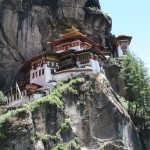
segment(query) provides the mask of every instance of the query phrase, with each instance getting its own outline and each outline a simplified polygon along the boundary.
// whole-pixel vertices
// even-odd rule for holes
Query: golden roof
[[[77,35],[81,35],[86,36],[84,35],[81,33],[80,33],[78,29],[76,29],[73,25],[71,29],[65,29],[69,32],[67,33],[62,35],[63,38],[69,37]]]

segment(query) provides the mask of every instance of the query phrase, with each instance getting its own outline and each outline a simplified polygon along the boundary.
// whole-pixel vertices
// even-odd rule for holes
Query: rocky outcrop
[[[0,149],[7,150],[13,150],[11,149],[20,150],[27,150],[29,149],[42,150],[45,148],[42,140],[46,137],[47,133],[53,137],[59,129],[63,123],[65,118],[65,115],[62,109],[59,105],[59,101],[53,102],[52,101],[54,100],[47,100],[45,99],[44,101],[40,100],[41,101],[36,101],[30,104],[16,110],[12,111],[9,112],[1,116],[0,121]],[[51,143],[53,143],[53,139],[52,139]],[[55,142],[58,140],[56,139],[54,141]]]
[[[23,63],[28,59],[43,51],[54,49],[50,46],[48,46],[47,41],[52,41],[60,37],[60,34],[64,33],[66,29],[71,27],[73,25],[80,30],[90,38],[96,42],[102,44],[111,48],[111,39],[112,37],[110,32],[112,23],[110,17],[104,13],[102,11],[98,0],[77,0],[73,1],[69,0],[16,0],[0,0],[0,80],[1,78],[0,85],[1,89],[8,87],[15,80],[14,76],[19,70]]]
[[[105,72],[106,76],[109,81],[111,86],[115,92],[116,93],[121,96],[124,97],[126,97],[126,90],[124,89],[125,85],[125,82],[119,77],[120,73],[120,69],[121,69],[119,66],[114,64],[115,65],[110,65],[110,63],[108,62],[106,63],[104,69],[105,67]]]
[[[70,96],[66,97],[66,108],[67,112],[73,121],[71,123],[73,130],[80,138],[85,149],[104,149],[108,150],[117,149],[122,149],[135,150],[141,149],[139,139],[133,124],[129,116],[119,102],[109,84],[104,75],[99,75],[91,79],[91,78],[86,82],[82,84],[79,91],[81,93],[78,96],[79,101],[77,102],[79,109],[76,106],[76,99],[70,98]]]
[[[4,115],[0,117],[1,124],[0,125],[0,136],[1,140],[0,145],[0,149],[7,150],[15,149],[17,150],[32,149],[36,149],[47,150],[51,148],[55,147],[55,149],[65,149],[67,146],[70,149],[77,149],[86,150],[90,149],[111,150],[122,150],[126,149],[131,150],[142,150],[141,145],[139,140],[138,135],[132,122],[128,114],[122,106],[110,86],[108,81],[102,73],[97,75],[92,75],[80,76],[65,83],[59,83],[50,95],[25,106],[22,108],[9,112]]]
[[[141,130],[139,134],[140,134],[140,137],[143,148],[143,150],[149,150],[150,148],[150,130],[148,129],[144,129],[146,130]]]

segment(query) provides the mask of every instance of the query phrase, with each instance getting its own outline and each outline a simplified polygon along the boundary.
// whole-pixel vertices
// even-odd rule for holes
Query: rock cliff
[[[60,34],[64,33],[66,29],[71,27],[73,25],[79,29],[91,39],[98,43],[100,43],[105,46],[112,48],[111,42],[112,36],[110,32],[112,23],[111,18],[102,11],[98,0],[36,0],[0,0],[0,90],[11,86],[8,86],[15,81],[14,77],[17,73],[24,62],[28,59],[43,51],[54,49],[52,47],[47,45],[47,41],[52,41],[60,37]]]
[[[0,149],[7,150],[35,150],[64,149],[68,146],[70,150],[75,149],[89,150],[87,149],[114,150],[112,149],[121,150],[127,149],[130,150],[142,150],[136,130],[129,116],[119,102],[114,92],[114,91],[123,94],[122,87],[117,72],[111,70],[107,67],[106,73],[111,85],[115,89],[113,91],[104,75],[90,76],[82,76],[64,83],[59,83],[58,85],[50,95],[31,103],[25,105],[19,108],[10,111],[2,110],[0,113]],[[52,50],[53,48],[47,44],[48,41],[52,41],[59,38],[62,33],[73,25],[97,43],[99,43],[112,49],[111,40],[112,42],[113,37],[110,32],[112,24],[111,18],[101,10],[101,7],[98,0],[0,0],[0,90],[8,89],[13,82],[15,82],[17,73],[24,62],[34,56],[44,51]],[[149,149],[149,134],[147,139],[143,138],[143,140]]]
[[[102,73],[97,75],[82,75],[78,77],[64,83],[60,82],[50,95],[41,99],[25,105],[18,109],[10,111],[4,115],[0,116],[0,149],[7,150],[25,150],[29,149],[36,150],[48,150],[50,149],[55,150],[59,149],[82,150],[97,150],[95,149],[104,150],[142,150],[141,145],[139,140],[138,135],[132,122],[128,114],[119,102],[115,94],[110,86],[108,81]]]

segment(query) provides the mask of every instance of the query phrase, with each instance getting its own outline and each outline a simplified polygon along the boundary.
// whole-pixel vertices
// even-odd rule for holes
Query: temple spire
[[[65,29],[69,32],[68,33],[62,34],[63,39],[64,38],[69,37],[76,35],[80,35],[87,36],[79,32],[79,30],[73,26],[72,27],[71,29]]]

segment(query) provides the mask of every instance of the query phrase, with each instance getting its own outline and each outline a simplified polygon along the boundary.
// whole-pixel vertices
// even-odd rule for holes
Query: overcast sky
[[[112,34],[114,34],[117,36],[120,34],[125,34],[133,37],[130,48],[136,55],[138,57],[142,59],[145,63],[147,67],[150,70],[150,23],[150,0],[137,0],[139,1],[133,0],[100,0],[101,7],[103,11],[107,13],[112,19],[113,24],[112,25]]]

